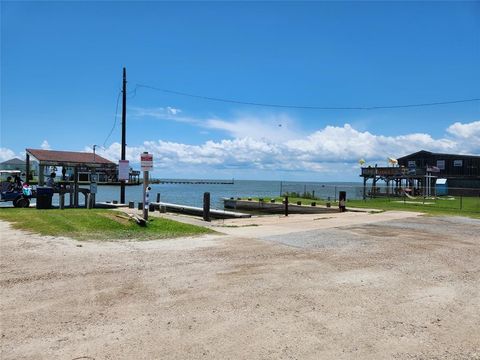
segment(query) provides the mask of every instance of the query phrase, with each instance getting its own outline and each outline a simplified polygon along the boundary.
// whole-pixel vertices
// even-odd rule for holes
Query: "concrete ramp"
[[[152,202],[151,204],[162,207],[164,206],[167,212],[173,212],[191,215],[199,216],[203,216],[203,208],[185,205],[169,203],[161,202]],[[218,219],[246,218],[250,218],[252,215],[244,213],[222,210],[218,209],[210,209],[210,217]]]

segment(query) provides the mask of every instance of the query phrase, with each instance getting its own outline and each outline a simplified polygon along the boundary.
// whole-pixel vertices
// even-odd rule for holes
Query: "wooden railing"
[[[412,170],[412,169],[397,167],[366,167],[361,169],[361,176],[371,177],[376,176],[397,177],[412,175],[419,175],[421,176],[426,174],[425,170],[417,168]]]

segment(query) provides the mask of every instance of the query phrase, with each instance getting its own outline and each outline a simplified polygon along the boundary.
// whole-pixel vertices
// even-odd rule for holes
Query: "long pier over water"
[[[151,178],[150,183],[155,184],[194,184],[201,185],[205,184],[214,185],[232,185],[234,184],[234,180],[194,180],[172,179],[152,179]]]

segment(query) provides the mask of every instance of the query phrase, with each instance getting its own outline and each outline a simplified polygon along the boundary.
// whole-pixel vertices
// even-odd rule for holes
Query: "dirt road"
[[[0,222],[1,290],[1,359],[351,359],[480,359],[480,221],[461,218],[426,217],[409,214],[385,213],[353,216],[351,221],[335,217],[330,218],[252,219],[251,223],[221,222],[214,227],[229,234],[186,239],[139,242],[80,242],[65,238],[42,237],[13,230],[5,222]]]

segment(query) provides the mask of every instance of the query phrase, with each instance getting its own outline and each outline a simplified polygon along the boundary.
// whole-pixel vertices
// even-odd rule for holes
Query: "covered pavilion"
[[[117,164],[94,153],[77,152],[67,151],[60,151],[26,148],[26,167],[27,181],[29,180],[28,176],[30,173],[30,158],[33,157],[38,161],[39,167],[38,185],[42,187],[45,183],[44,173],[45,167],[50,166],[66,168],[73,168],[73,182],[63,180],[61,183],[65,185],[69,185],[70,192],[73,193],[73,206],[78,208],[78,192],[86,194],[85,189],[79,189],[79,171],[86,171],[94,173],[116,174]],[[62,193],[61,190],[56,192]]]

